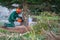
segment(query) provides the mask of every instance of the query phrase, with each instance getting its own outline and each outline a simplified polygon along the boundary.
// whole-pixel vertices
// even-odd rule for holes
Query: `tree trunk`
[[[28,16],[27,13],[27,8],[28,10],[26,0],[24,0],[23,3],[23,8],[24,14],[23,12],[24,24],[26,26],[28,26],[28,22],[27,17]]]

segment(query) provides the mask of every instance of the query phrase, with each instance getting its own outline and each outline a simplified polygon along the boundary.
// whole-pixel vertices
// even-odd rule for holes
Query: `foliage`
[[[44,9],[46,10],[44,11],[49,10],[53,12],[56,12],[58,15],[60,11],[60,0],[25,0],[28,5],[31,5],[29,4],[33,5],[40,5],[39,8],[40,6],[41,10],[45,10]],[[15,4],[19,4],[20,6],[24,6],[22,5],[24,0],[8,0],[10,1],[6,0],[0,0],[0,4],[3,6],[5,6],[9,8],[13,8],[12,7],[11,5],[15,3]],[[36,6],[36,7],[37,7],[38,6]],[[32,10],[33,10],[33,9],[32,8]],[[36,11],[37,11],[37,10],[36,9]],[[38,13],[38,15],[39,15],[39,14]]]

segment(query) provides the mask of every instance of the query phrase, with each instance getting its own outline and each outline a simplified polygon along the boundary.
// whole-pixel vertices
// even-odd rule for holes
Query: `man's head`
[[[19,15],[22,11],[22,9],[18,8],[17,7],[16,11]]]

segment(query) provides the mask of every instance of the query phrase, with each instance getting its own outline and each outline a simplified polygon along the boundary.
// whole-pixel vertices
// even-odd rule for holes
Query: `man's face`
[[[17,9],[16,11],[19,15],[22,11],[21,9]]]

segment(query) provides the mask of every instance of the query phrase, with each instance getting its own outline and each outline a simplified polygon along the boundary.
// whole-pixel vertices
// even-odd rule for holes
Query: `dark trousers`
[[[8,22],[10,23],[5,23],[4,26],[7,27],[15,27],[15,26],[14,22]]]

